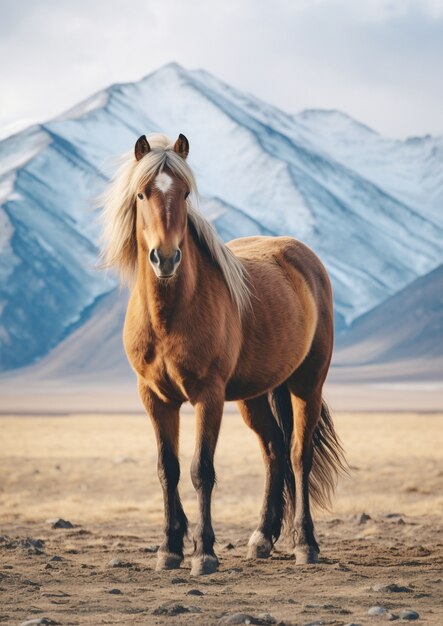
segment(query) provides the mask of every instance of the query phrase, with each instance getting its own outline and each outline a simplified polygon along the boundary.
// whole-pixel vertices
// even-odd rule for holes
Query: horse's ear
[[[135,153],[135,157],[137,161],[141,161],[139,160],[148,153],[150,152],[150,146],[145,135],[142,135],[136,142],[134,151]]]
[[[188,140],[184,135],[180,133],[178,138],[174,146],[174,151],[180,156],[184,159],[186,159],[189,153],[189,144]]]

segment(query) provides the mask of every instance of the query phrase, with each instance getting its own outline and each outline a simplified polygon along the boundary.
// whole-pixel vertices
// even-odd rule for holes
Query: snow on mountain
[[[394,140],[382,137],[369,128],[338,111],[308,110],[294,116],[294,122],[303,129],[303,140],[313,142],[339,162],[354,170],[439,225],[443,226],[443,135],[437,136],[411,137],[404,141]]]
[[[390,143],[363,126],[336,112],[306,112],[293,117],[225,84],[203,71],[188,71],[173,63],[135,83],[114,85],[46,124],[35,126],[0,142],[0,370],[22,366],[37,360],[98,311],[103,300],[116,286],[115,278],[96,270],[98,224],[91,206],[115,167],[114,158],[132,148],[139,134],[161,131],[173,137],[184,131],[191,143],[190,163],[195,172],[201,195],[201,208],[214,223],[223,239],[255,234],[289,234],[304,240],[325,261],[333,280],[338,325],[340,329],[443,261],[443,223],[440,218],[442,169],[438,162],[440,139]],[[384,141],[393,146],[390,158]]]

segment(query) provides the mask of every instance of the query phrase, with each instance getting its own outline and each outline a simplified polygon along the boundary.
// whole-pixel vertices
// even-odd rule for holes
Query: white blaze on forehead
[[[173,182],[172,178],[164,172],[160,172],[155,179],[154,184],[155,187],[164,194],[166,194],[172,186]]]

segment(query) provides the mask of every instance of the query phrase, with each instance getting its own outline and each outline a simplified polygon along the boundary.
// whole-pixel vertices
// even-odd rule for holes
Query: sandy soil
[[[179,571],[155,573],[155,550],[161,538],[162,502],[156,474],[156,451],[149,419],[140,415],[2,416],[0,424],[0,623],[14,625],[28,619],[45,617],[59,624],[207,624],[230,623],[222,620],[236,613],[249,614],[255,623],[275,623],[297,625],[380,624],[387,618],[367,616],[369,607],[380,606],[397,615],[405,608],[419,612],[419,623],[434,626],[443,625],[442,592],[443,568],[442,512],[443,508],[442,472],[443,414],[339,414],[335,419],[351,464],[351,477],[340,480],[332,512],[317,514],[317,532],[322,550],[319,565],[296,567],[287,542],[279,540],[274,555],[268,560],[250,563],[244,559],[247,540],[257,521],[263,484],[263,471],[257,441],[235,413],[226,414],[217,455],[218,484],[214,496],[214,518],[221,568],[216,575],[191,579],[189,557]],[[192,525],[196,518],[196,501],[189,477],[194,421],[188,412],[182,421],[182,498]],[[61,517],[74,523],[73,529],[53,529],[47,520]],[[359,518],[363,512],[371,517],[364,522]]]

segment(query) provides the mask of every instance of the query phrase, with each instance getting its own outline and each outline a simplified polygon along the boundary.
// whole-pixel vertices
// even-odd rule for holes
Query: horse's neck
[[[182,261],[175,278],[164,281],[156,277],[151,267],[146,252],[139,253],[138,264],[138,272],[136,288],[142,301],[145,314],[148,318],[150,326],[159,333],[169,331],[175,319],[186,314],[192,302],[198,279],[201,264],[200,253],[192,235],[188,229],[182,247]]]

